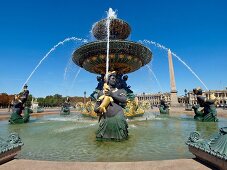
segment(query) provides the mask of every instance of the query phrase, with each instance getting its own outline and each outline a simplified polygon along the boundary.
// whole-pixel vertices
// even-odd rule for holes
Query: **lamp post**
[[[188,103],[187,98],[187,89],[184,90],[185,94],[185,104]]]
[[[86,91],[84,91],[84,105],[86,102]]]
[[[184,89],[184,99],[185,105],[188,104],[187,91],[188,93],[187,89]]]
[[[184,91],[185,93],[185,97],[187,94],[187,89],[185,89]]]

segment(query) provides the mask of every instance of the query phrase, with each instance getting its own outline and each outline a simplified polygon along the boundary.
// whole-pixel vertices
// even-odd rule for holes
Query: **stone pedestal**
[[[176,90],[172,90],[170,94],[171,101],[170,105],[171,107],[175,107],[180,106],[179,101],[178,103],[177,91]]]

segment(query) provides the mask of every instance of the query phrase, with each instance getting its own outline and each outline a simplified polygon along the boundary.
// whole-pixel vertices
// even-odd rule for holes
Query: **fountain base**
[[[189,151],[193,154],[199,159],[206,162],[207,163],[222,170],[226,170],[227,168],[227,127],[223,127],[225,128],[221,128],[219,134],[213,135],[213,137],[207,140],[200,138],[200,134],[197,132],[192,132],[187,142],[185,143],[188,145],[189,149]]]
[[[14,159],[14,158],[21,149],[21,147],[23,144],[20,139],[20,137],[16,134],[13,133],[9,135],[8,140],[5,140],[0,138],[0,165]]]

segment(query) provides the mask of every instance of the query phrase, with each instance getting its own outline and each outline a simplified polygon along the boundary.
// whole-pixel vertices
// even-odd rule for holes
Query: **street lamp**
[[[86,102],[86,91],[84,91],[84,105]]]
[[[145,92],[143,92],[143,99],[145,102]]]
[[[185,89],[184,92],[185,92],[185,96],[187,96],[187,89]]]
[[[185,104],[188,103],[187,98],[187,89],[184,90],[185,94]]]

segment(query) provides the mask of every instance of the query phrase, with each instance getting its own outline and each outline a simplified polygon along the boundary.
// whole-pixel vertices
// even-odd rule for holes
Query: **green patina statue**
[[[122,106],[124,113],[124,115],[129,118],[140,116],[142,116],[145,112],[143,108],[138,104],[138,100],[135,96],[132,90],[130,89],[131,87],[127,85],[128,76],[126,75],[120,74],[116,74],[116,88],[119,89],[123,89],[126,93],[127,102],[125,103],[118,103]],[[104,74],[101,74],[101,76],[97,76],[98,85],[97,86],[95,89],[95,90],[90,96],[92,100],[96,102],[97,101],[99,92],[103,90],[104,82]],[[89,114],[90,116],[93,115],[91,111],[90,113],[92,114]]]
[[[104,81],[104,74],[100,75],[102,76],[97,76],[98,85],[97,86],[95,89],[95,91],[93,91],[93,92],[90,96],[92,101],[96,101],[97,100],[97,96],[99,92],[103,89]]]
[[[191,133],[186,143],[189,147],[189,151],[193,153],[197,158],[209,163],[213,166],[217,167],[219,169],[226,169],[227,165],[227,127],[222,127],[224,128],[220,128],[219,133],[217,134],[212,135],[212,137],[208,139],[202,139],[200,133],[196,131]]]
[[[4,139],[0,137],[0,166],[3,162],[4,163],[13,159],[21,149],[21,146],[23,146],[23,144],[18,134],[14,133],[11,133],[6,141],[5,139]]]
[[[217,113],[215,105],[215,100],[216,102],[215,96],[212,94],[211,94],[209,99],[205,98],[207,97],[202,96],[202,89],[200,88],[196,88],[192,90],[195,95],[197,95],[197,100],[198,104],[193,106],[192,108],[193,108],[195,114],[194,119],[199,121],[210,122],[214,122],[218,121],[217,117]],[[199,110],[199,107],[203,107],[203,109],[201,110]]]
[[[135,99],[135,96],[133,92],[130,88],[132,87],[130,86],[128,86],[126,81],[128,80],[128,76],[126,75],[123,76],[123,78],[121,74],[118,79],[119,83],[118,81],[118,88],[120,89],[124,89],[126,91],[127,95],[127,100],[132,101]]]
[[[159,108],[160,114],[169,114],[169,107],[166,103],[164,99],[162,99],[160,100],[160,104]]]
[[[119,141],[124,140],[128,138],[128,125],[125,118],[122,106],[126,104],[127,97],[126,96],[126,91],[123,89],[118,89],[117,86],[117,80],[116,78],[117,76],[115,72],[113,72],[108,75],[107,85],[104,85],[104,89],[103,90],[99,92],[97,101],[94,109],[95,111],[100,117],[99,121],[100,121],[99,127],[96,134],[96,139],[99,140],[112,140]]]
[[[24,85],[23,90],[23,92],[22,92],[17,95],[16,94],[14,99],[13,106],[13,107],[10,119],[9,120],[10,123],[12,124],[16,124],[25,123],[29,122],[29,121],[31,110],[29,107],[26,107],[26,102],[28,98],[29,92],[29,90],[27,90],[28,85]],[[22,113],[23,111],[23,115],[22,117]]]
[[[60,114],[63,115],[69,115],[70,113],[70,101],[68,97],[67,98],[63,104],[61,108]]]

